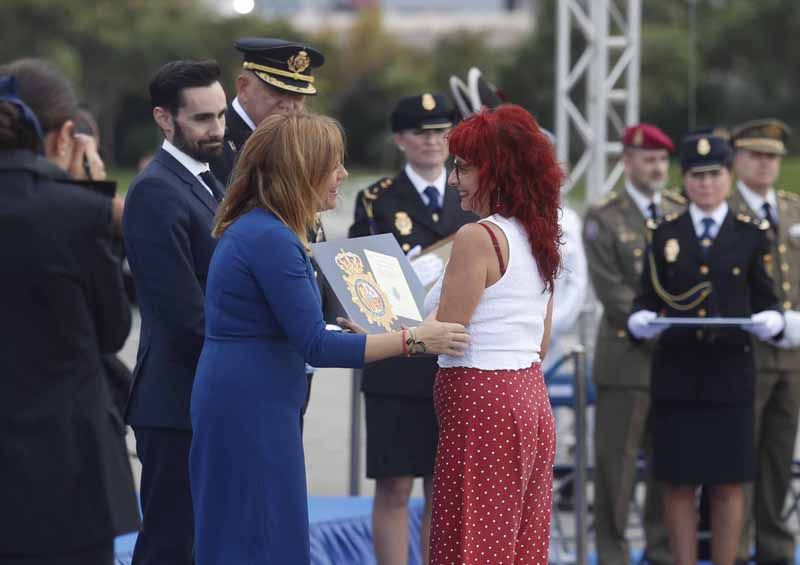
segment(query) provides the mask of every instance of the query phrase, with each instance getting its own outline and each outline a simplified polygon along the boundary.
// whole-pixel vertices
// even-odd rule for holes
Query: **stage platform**
[[[309,524],[311,565],[372,565],[376,563],[372,549],[371,520],[372,497],[310,497],[308,502],[309,510]],[[421,565],[418,540],[422,514],[423,504],[422,499],[413,499],[410,504],[409,522],[410,536],[410,554],[409,565]],[[130,534],[118,538],[115,545],[116,561],[117,565],[130,565],[137,534]]]
[[[376,565],[372,547],[371,526],[371,517],[372,497],[310,497],[309,504],[311,565]],[[421,499],[415,499],[410,502],[409,531],[409,565],[421,565],[418,543],[423,504]],[[130,534],[116,539],[116,565],[130,565],[137,534]],[[640,564],[641,554],[631,555],[631,564]],[[591,554],[588,561],[592,565],[596,563],[595,555]],[[800,563],[800,550],[799,552],[795,563]]]

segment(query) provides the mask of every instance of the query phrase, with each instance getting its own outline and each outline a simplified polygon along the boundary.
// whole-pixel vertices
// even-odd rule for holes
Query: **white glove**
[[[409,261],[413,261],[415,258],[420,256],[422,248],[421,245],[416,245],[416,246],[409,250],[406,254],[406,256]]]
[[[655,312],[647,310],[641,310],[634,313],[628,318],[627,325],[628,329],[632,335],[638,339],[651,339],[657,336],[663,331],[664,327],[651,324],[652,321],[656,320],[658,316]]]
[[[411,265],[421,282],[423,286],[427,287],[435,282],[441,275],[444,269],[444,263],[442,259],[434,254],[426,254],[412,260]]]
[[[763,341],[767,341],[778,335],[784,328],[785,323],[783,316],[780,312],[772,310],[768,310],[756,313],[751,316],[751,324],[744,326],[745,330],[751,333]]]
[[[794,349],[800,347],[800,312],[792,310],[786,310],[784,314],[785,327],[783,337],[774,344],[783,349]]]

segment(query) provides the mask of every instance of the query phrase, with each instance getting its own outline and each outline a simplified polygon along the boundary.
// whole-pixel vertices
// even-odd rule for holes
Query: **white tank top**
[[[544,330],[544,323],[550,293],[544,293],[544,285],[533,256],[527,234],[517,220],[495,214],[480,221],[489,221],[500,227],[506,237],[509,247],[509,256],[505,273],[496,283],[485,289],[467,327],[471,340],[464,357],[438,356],[439,367],[471,367],[487,370],[514,370],[526,368],[540,360],[539,352]],[[439,305],[444,273],[428,294],[425,301],[426,316]]]

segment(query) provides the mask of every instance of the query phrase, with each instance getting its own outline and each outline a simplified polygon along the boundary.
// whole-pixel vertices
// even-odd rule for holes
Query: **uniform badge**
[[[412,232],[413,224],[411,219],[407,213],[403,211],[395,212],[395,219],[394,221],[396,230],[403,236],[409,236]]]
[[[697,143],[697,151],[698,155],[704,156],[709,154],[711,150],[711,146],[709,140],[706,138],[700,138]]]
[[[678,240],[673,238],[667,240],[665,244],[664,251],[665,260],[670,263],[674,263],[677,259],[680,252],[680,246]]]
[[[436,107],[436,102],[434,97],[430,93],[426,93],[422,95],[421,104],[423,108],[427,111],[433,111]]]
[[[636,147],[638,147],[642,146],[644,139],[644,134],[643,130],[639,128],[635,132],[632,141],[632,145]]]
[[[335,263],[344,274],[342,276],[351,295],[352,300],[370,323],[383,327],[387,332],[392,330],[392,322],[398,318],[393,312],[387,296],[378,285],[372,273],[365,273],[363,262],[359,256],[351,252],[346,252],[342,249],[335,257]]]

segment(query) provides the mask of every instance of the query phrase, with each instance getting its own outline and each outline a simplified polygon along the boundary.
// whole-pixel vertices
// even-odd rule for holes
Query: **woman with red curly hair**
[[[548,563],[553,461],[555,452],[555,434],[553,417],[540,367],[549,339],[554,281],[560,268],[559,194],[563,176],[550,143],[531,115],[519,106],[505,105],[470,117],[450,132],[449,147],[456,160],[448,182],[460,192],[462,209],[478,213],[480,220],[457,231],[448,268],[426,298],[426,310],[439,320],[467,324],[472,340],[463,358],[440,355],[434,393],[440,436],[434,472],[432,529],[430,551],[430,565],[477,564],[508,565]]]

